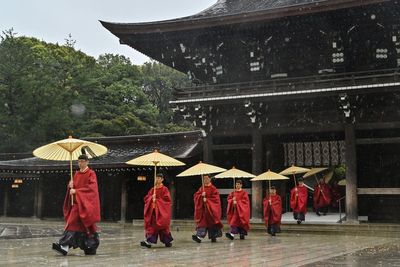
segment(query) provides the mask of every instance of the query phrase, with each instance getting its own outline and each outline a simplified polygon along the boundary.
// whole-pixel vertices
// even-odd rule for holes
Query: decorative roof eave
[[[351,92],[363,90],[368,90],[377,89],[382,92],[383,89],[391,89],[397,91],[400,86],[400,82],[391,82],[389,83],[365,84],[361,85],[345,86],[326,88],[321,88],[307,89],[296,91],[288,91],[274,92],[260,93],[239,95],[221,96],[215,96],[196,98],[169,101],[169,103],[177,105],[182,104],[190,104],[203,103],[220,102],[227,103],[227,101],[240,101],[252,99],[261,99],[277,97],[290,97],[307,96],[314,97],[317,95],[327,95],[331,93],[336,93]]]
[[[120,38],[125,35],[146,34],[200,29],[212,27],[228,25],[261,21],[267,21],[276,19],[286,17],[310,14],[348,8],[380,3],[387,2],[391,0],[338,0],[332,1],[316,2],[271,9],[234,14],[205,17],[197,17],[191,16],[170,20],[141,23],[115,23],[100,21],[102,25],[112,33]]]
[[[194,130],[192,131],[181,132],[163,133],[148,134],[138,135],[114,136],[96,137],[88,137],[82,139],[94,142],[99,142],[106,145],[110,143],[122,143],[136,141],[146,142],[148,143],[156,141],[163,138],[175,137],[187,139],[186,138],[196,139],[200,137],[204,137],[204,133],[199,130]]]
[[[126,165],[125,162],[133,158],[149,152],[155,148],[160,149],[162,153],[166,153],[172,157],[182,159],[193,157],[201,152],[201,144],[204,133],[202,130],[173,133],[165,133],[145,135],[124,136],[114,137],[83,138],[85,139],[103,144],[109,148],[109,152],[105,155],[90,161],[91,168],[96,169],[102,169],[106,168],[111,169],[133,169],[142,168],[139,166]],[[23,172],[38,171],[41,173],[51,170],[57,171],[68,170],[69,165],[69,161],[52,161],[31,157],[22,159],[4,161],[0,161],[0,172]]]

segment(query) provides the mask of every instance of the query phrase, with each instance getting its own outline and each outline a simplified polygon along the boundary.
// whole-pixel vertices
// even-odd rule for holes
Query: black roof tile
[[[106,155],[90,160],[90,164],[93,168],[112,167],[130,167],[124,163],[134,158],[156,150],[162,153],[178,159],[188,158],[200,153],[202,149],[200,145],[203,135],[202,131],[185,132],[164,134],[141,135],[129,136],[94,138],[83,138],[104,145],[109,149]],[[45,160],[33,157],[21,159],[16,160],[0,161],[0,170],[11,170],[16,169],[21,170],[38,170],[57,169],[64,168],[68,165],[66,161],[55,161]]]
[[[231,15],[245,13],[260,11],[270,10],[274,9],[287,7],[298,6],[306,4],[315,3],[328,2],[328,0],[218,0],[216,4],[201,12],[192,16],[185,18],[193,18],[221,16]]]

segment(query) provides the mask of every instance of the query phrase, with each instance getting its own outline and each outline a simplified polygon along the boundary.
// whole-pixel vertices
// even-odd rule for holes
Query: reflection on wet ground
[[[306,265],[308,267],[316,267],[347,266],[400,266],[400,243],[386,243],[386,244],[364,249],[356,252],[338,256],[319,262]]]
[[[41,265],[56,266],[164,266],[225,266],[372,266],[400,266],[399,245],[400,238],[392,237],[356,236],[352,235],[318,235],[306,233],[284,233],[272,238],[262,231],[252,231],[246,240],[238,240],[230,241],[224,238],[219,239],[217,243],[212,243],[208,240],[204,240],[201,244],[194,243],[191,239],[192,232],[185,230],[172,232],[175,239],[172,248],[165,248],[161,243],[149,249],[140,248],[139,243],[143,237],[143,230],[122,224],[106,224],[102,226],[101,235],[101,243],[96,256],[86,256],[78,249],[70,251],[69,255],[65,257],[57,254],[51,250],[51,243],[57,240],[63,229],[61,224],[43,224],[0,224],[0,265],[8,264],[15,266]]]

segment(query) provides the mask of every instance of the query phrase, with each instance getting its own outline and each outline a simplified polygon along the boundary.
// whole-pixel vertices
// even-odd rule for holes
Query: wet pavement
[[[400,243],[390,243],[387,244],[376,246],[372,248],[369,248],[352,253],[339,256],[305,266],[309,267],[321,267],[344,266],[389,266],[400,266]]]
[[[363,236],[347,235],[321,235],[306,233],[283,233],[275,237],[270,237],[263,231],[254,231],[250,233],[246,240],[228,240],[224,237],[219,239],[217,243],[212,243],[208,240],[204,240],[200,245],[191,240],[192,232],[185,230],[172,232],[175,239],[172,248],[167,248],[159,244],[149,249],[140,247],[139,243],[143,237],[143,230],[137,228],[127,224],[101,224],[101,243],[96,256],[86,256],[79,249],[71,250],[68,256],[61,256],[51,250],[51,243],[55,241],[62,232],[62,224],[58,223],[39,222],[34,224],[14,224],[10,223],[0,224],[0,265],[29,266],[156,266],[261,266],[400,266],[400,254],[399,249],[400,237],[376,237],[372,235]]]
[[[17,224],[0,224],[0,239],[13,239],[30,238],[50,236],[58,236],[63,233],[63,229],[59,227],[49,226],[31,225]]]

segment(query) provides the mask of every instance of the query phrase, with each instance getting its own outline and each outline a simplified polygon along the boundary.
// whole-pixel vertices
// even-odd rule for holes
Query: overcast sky
[[[47,42],[63,44],[70,33],[76,42],[75,48],[97,58],[100,54],[111,53],[124,55],[130,58],[134,64],[141,64],[149,58],[125,45],[120,45],[118,38],[113,35],[100,24],[99,20],[114,22],[144,22],[170,19],[195,14],[214,4],[217,0],[4,0],[0,6],[0,30],[4,31],[13,28],[18,35],[31,36]]]

